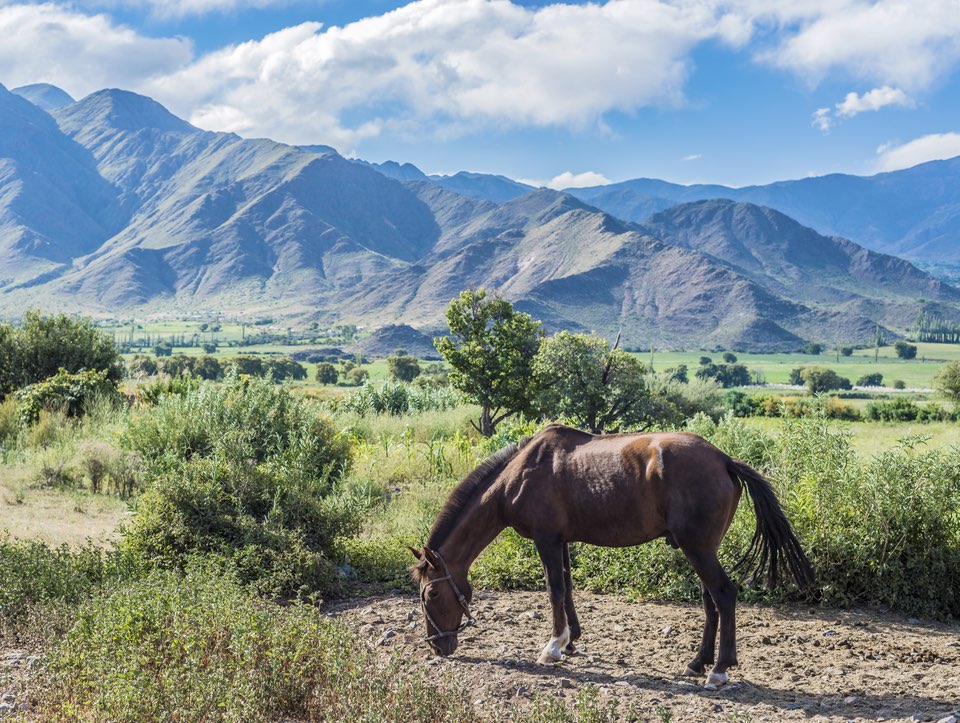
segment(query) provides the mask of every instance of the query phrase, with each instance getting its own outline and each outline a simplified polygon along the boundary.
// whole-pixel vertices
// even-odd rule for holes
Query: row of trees
[[[307,379],[307,369],[301,364],[289,358],[263,358],[256,356],[237,356],[221,360],[212,356],[200,356],[180,355],[165,357],[155,357],[137,354],[128,364],[129,373],[133,376],[153,376],[161,373],[175,378],[186,374],[208,380],[222,379],[231,369],[235,369],[239,374],[269,379],[275,382]]]

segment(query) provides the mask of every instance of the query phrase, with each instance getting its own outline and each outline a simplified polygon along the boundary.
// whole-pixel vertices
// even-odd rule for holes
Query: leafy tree
[[[153,350],[153,352],[156,357],[171,357],[173,349],[171,345],[167,342],[156,345]]]
[[[109,370],[85,370],[74,374],[62,369],[58,373],[40,382],[29,385],[17,392],[15,396],[20,402],[18,413],[18,420],[22,425],[27,426],[37,421],[43,408],[54,406],[63,408],[69,416],[79,416],[83,414],[87,404],[97,396],[109,398],[118,398],[117,383],[109,378]]]
[[[128,364],[128,374],[133,377],[144,376],[155,376],[158,372],[158,366],[156,361],[153,357],[145,355],[137,355],[132,358]]]
[[[666,372],[672,380],[685,384],[689,382],[688,367],[686,364],[680,364],[675,368],[667,369]]]
[[[799,368],[795,368],[790,372],[789,379],[789,384],[800,386],[804,384],[804,382],[801,375],[802,375],[803,367]]]
[[[852,356],[854,349],[850,346],[841,346],[839,351],[842,356],[847,357]]]
[[[331,362],[323,362],[318,364],[316,370],[316,382],[326,385],[332,385],[337,383],[339,376],[337,369]]]
[[[722,356],[724,362],[729,364],[733,364],[737,362],[737,357],[734,353],[730,352],[725,352]]]
[[[818,343],[812,342],[807,342],[803,348],[803,353],[811,355],[818,355],[822,353],[823,349],[823,345]]]
[[[348,373],[347,377],[349,382],[356,386],[360,386],[366,382],[369,377],[369,371],[360,367],[353,367]]]
[[[934,379],[934,383],[937,389],[950,399],[956,402],[960,400],[960,361],[951,361],[943,366],[938,372]]]
[[[883,375],[880,373],[871,373],[863,375],[856,380],[856,386],[867,387],[877,387],[882,386],[883,380]]]
[[[410,382],[422,373],[418,360],[413,356],[406,353],[405,350],[398,350],[395,354],[389,356],[387,359],[390,377],[399,381]]]
[[[903,341],[898,341],[894,344],[894,348],[898,357],[905,360],[914,359],[917,353],[917,346]]]
[[[279,382],[286,379],[303,380],[307,378],[307,370],[301,363],[289,358],[271,359],[267,365],[267,372],[271,380],[275,382]]]
[[[235,368],[238,374],[258,377],[264,377],[266,372],[263,362],[260,358],[253,356],[235,356],[227,362],[230,368]]]
[[[899,380],[894,380],[893,385],[894,389],[901,390],[906,388],[906,386],[905,381],[897,379]]]
[[[453,301],[445,312],[451,335],[435,339],[435,347],[451,367],[450,380],[452,385],[481,407],[480,420],[473,425],[485,436],[493,436],[498,423],[512,414],[530,411],[535,391],[532,387],[533,364],[542,336],[541,325],[527,314],[515,311],[509,302],[498,296],[491,297],[482,289],[464,291]]]
[[[820,366],[811,366],[802,368],[800,375],[807,389],[811,393],[820,393],[833,390],[844,389],[851,389],[850,381],[846,377],[841,377],[834,371],[826,367]]]
[[[202,347],[206,355],[207,354],[213,354],[217,352],[218,347],[216,343],[211,343],[207,342],[202,344]]]
[[[27,311],[21,327],[7,332],[7,346],[16,387],[22,387],[42,381],[59,373],[61,369],[69,373],[77,373],[84,370],[106,372],[107,379],[118,383],[123,377],[124,369],[112,337],[97,329],[89,319],[74,318],[65,314],[44,315],[37,311]]]
[[[19,386],[18,364],[16,360],[17,356],[17,351],[15,347],[15,330],[9,324],[0,324],[0,401],[8,394]]]
[[[713,363],[700,366],[696,373],[697,378],[704,380],[712,379],[721,384],[724,388],[749,385],[751,381],[749,371],[745,365],[741,364],[711,364]]]
[[[539,406],[542,412],[551,418],[567,418],[577,426],[597,433],[623,427],[632,427],[649,421],[649,396],[644,379],[645,367],[637,358],[622,350],[615,348],[611,350],[607,341],[597,336],[562,331],[542,342],[534,363],[535,384],[540,389]]]
[[[708,356],[700,356],[699,359],[699,364],[702,366],[712,364],[712,358]]]

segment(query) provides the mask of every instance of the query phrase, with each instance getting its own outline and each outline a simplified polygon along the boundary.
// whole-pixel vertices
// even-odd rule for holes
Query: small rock
[[[567,678],[561,678],[559,683],[561,688],[569,689],[574,687],[573,681]]]
[[[397,636],[397,632],[391,629],[388,629],[381,635],[377,642],[378,645],[382,645]]]
[[[838,635],[839,634],[836,630],[830,629],[823,631],[822,635],[825,637],[834,637]]]
[[[848,696],[843,699],[843,703],[846,705],[853,705],[859,702],[859,698],[855,696]]]
[[[622,633],[626,630],[625,626],[624,626],[620,624],[617,624],[613,626],[614,631],[618,633]]]
[[[790,681],[793,682],[798,682],[801,680],[801,676],[795,673],[789,676]]]
[[[919,619],[912,617],[907,618],[907,623],[911,625],[919,625],[920,623]]]
[[[876,720],[885,720],[892,717],[893,713],[888,709],[882,709],[877,712],[876,716]]]
[[[949,715],[936,722],[939,723],[957,723],[958,719],[957,716]]]
[[[665,636],[668,636],[673,633],[673,629],[671,625],[667,625],[661,629],[661,634]]]
[[[515,696],[520,697],[524,696],[529,693],[529,688],[524,685],[520,685],[516,690]]]
[[[543,618],[543,616],[541,612],[537,610],[530,610],[523,613],[524,617],[533,620],[539,620]]]
[[[803,708],[803,704],[799,702],[796,702],[788,704],[783,708],[786,710],[798,710]]]
[[[911,718],[910,720],[913,721],[922,721],[924,720],[922,716],[918,714],[914,714]]]
[[[412,621],[416,619],[417,615],[415,610],[409,610],[407,613],[407,619],[408,621]]]
[[[713,708],[713,712],[718,713],[724,712],[723,711],[723,706],[719,704],[714,704]]]
[[[771,645],[774,643],[773,642],[770,636],[764,635],[761,639],[761,643],[765,645]]]

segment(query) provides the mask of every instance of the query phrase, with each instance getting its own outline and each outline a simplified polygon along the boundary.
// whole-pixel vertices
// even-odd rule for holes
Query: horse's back
[[[636,545],[690,525],[723,509],[725,518],[730,518],[739,500],[739,486],[734,484],[726,470],[728,457],[702,437],[688,433],[660,433],[597,436],[559,425],[552,425],[528,442],[518,457],[509,495],[522,534],[525,527],[543,527],[553,523],[565,538],[609,546]]]

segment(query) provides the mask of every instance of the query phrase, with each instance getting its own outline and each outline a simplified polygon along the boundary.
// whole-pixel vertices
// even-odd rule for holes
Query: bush
[[[234,721],[257,720],[395,720],[400,711],[408,721],[477,720],[469,698],[459,690],[401,675],[395,663],[382,664],[345,626],[329,620],[312,605],[295,604],[284,607],[260,601],[234,579],[206,566],[194,566],[184,575],[157,572],[85,607],[67,637],[50,654],[39,711],[45,718],[126,721],[159,720]]]
[[[106,550],[90,544],[74,549],[64,545],[53,549],[38,541],[13,541],[4,536],[0,536],[0,619],[0,640],[15,644],[48,640],[64,632],[71,622],[74,607],[84,601],[138,575],[141,568],[135,559],[118,551]]]
[[[42,382],[30,385],[22,389],[15,395],[19,402],[18,418],[21,426],[27,426],[39,420],[41,410],[54,408],[61,409],[68,416],[80,416],[84,411],[86,405],[91,403],[98,397],[118,397],[116,382],[111,379],[109,370],[85,371],[74,373],[61,369],[57,374]]]
[[[715,380],[725,388],[750,385],[751,381],[750,373],[745,365],[736,363],[725,363],[720,365],[712,364],[703,365],[696,371],[696,377],[703,380]]]
[[[867,387],[878,387],[882,386],[883,380],[883,375],[880,373],[871,373],[863,375],[856,380],[856,386]]]
[[[316,381],[321,384],[328,385],[336,384],[339,377],[338,371],[335,365],[329,362],[322,362],[317,365],[316,372]]]
[[[462,403],[462,396],[450,387],[424,387],[396,381],[388,381],[377,385],[369,383],[332,405],[335,410],[352,412],[362,416],[370,414],[388,414],[394,416],[400,416],[413,412],[442,411],[454,408]]]
[[[139,452],[154,470],[165,470],[177,467],[197,456],[221,458],[239,466],[266,463],[307,479],[329,483],[338,478],[349,462],[348,445],[334,431],[329,422],[318,415],[288,390],[260,379],[242,378],[232,373],[221,383],[205,382],[188,384],[181,394],[160,395],[158,403],[134,416],[121,440],[126,448]]]
[[[820,355],[823,350],[823,345],[818,343],[811,342],[807,342],[803,348],[803,353],[811,355]]]
[[[324,478],[313,478],[270,465],[229,464],[215,459],[198,459],[157,479],[137,500],[137,514],[124,533],[122,548],[156,567],[182,568],[195,553],[214,554],[245,583],[252,584],[258,592],[269,595],[297,595],[336,588],[336,538],[357,532],[358,511],[327,494],[330,483]]]
[[[914,359],[917,353],[917,346],[901,341],[897,341],[893,346],[898,357],[905,360]]]
[[[921,412],[920,408],[908,399],[901,397],[892,399],[875,401],[868,404],[866,410],[866,418],[873,421],[893,421],[900,422],[917,420]]]
[[[387,358],[390,378],[402,382],[410,382],[420,375],[421,369],[418,360],[413,356],[406,354],[402,349]]]
[[[937,373],[934,379],[934,383],[937,389],[951,400],[956,401],[960,400],[960,361],[951,361],[943,366]]]

